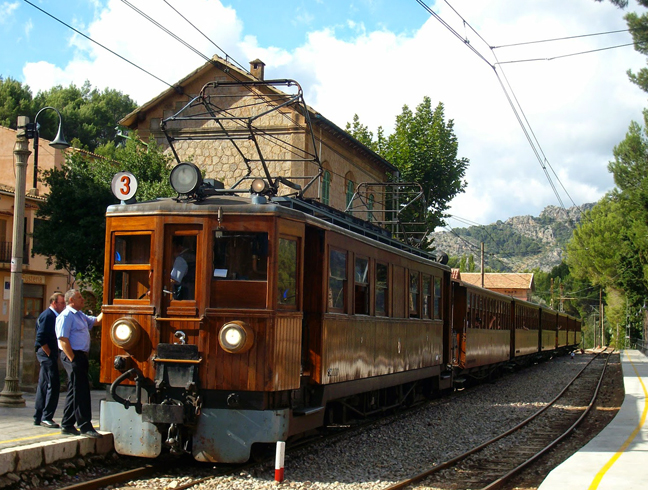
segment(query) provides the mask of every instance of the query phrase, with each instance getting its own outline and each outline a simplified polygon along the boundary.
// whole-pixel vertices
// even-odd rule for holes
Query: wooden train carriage
[[[456,339],[456,349],[454,363],[460,370],[470,370],[507,361],[510,359],[511,343],[511,332],[513,325],[512,298],[461,282],[453,282],[453,334]]]
[[[568,335],[570,318],[567,314],[563,313],[559,313],[557,317],[557,348],[565,348],[568,344]]]
[[[102,337],[101,382],[112,384],[109,399],[102,403],[101,426],[115,434],[115,447],[119,453],[155,458],[165,444],[181,452],[190,438],[193,456],[200,461],[247,461],[252,443],[270,443],[322,425],[326,401],[436,377],[449,362],[450,269],[404,248],[397,249],[288,207],[293,200],[277,198],[283,205],[231,195],[179,203],[169,199],[139,204],[110,206],[107,217],[104,305],[104,333]],[[180,283],[172,281],[179,272],[178,257],[189,263]],[[182,439],[181,425],[190,428]]]
[[[514,300],[514,332],[511,348],[511,358],[520,357],[535,354],[539,351],[540,339],[540,310],[538,306],[519,300]]]
[[[546,307],[539,307],[540,311],[541,339],[541,352],[555,350],[557,347],[557,339],[558,317],[557,312]]]
[[[331,388],[327,394],[328,398],[338,398],[334,393],[348,393],[359,390],[367,391],[363,386],[377,387],[398,384],[399,377],[391,375],[425,369],[429,375],[438,375],[444,360],[444,338],[448,344],[448,335],[444,325],[448,325],[449,295],[444,293],[449,283],[449,269],[436,263],[391,248],[376,242],[336,229],[307,228],[307,264],[320,263],[318,267],[309,267],[309,276],[305,285],[305,295],[308,299],[304,308],[308,329],[309,357],[313,381],[323,385],[360,380],[380,376],[381,380],[350,388],[348,383],[342,388]],[[416,378],[425,374],[419,371]]]

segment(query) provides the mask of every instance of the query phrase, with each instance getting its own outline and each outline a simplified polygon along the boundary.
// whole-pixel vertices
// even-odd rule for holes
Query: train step
[[[466,381],[466,378],[455,378],[453,383],[456,388],[463,388]]]
[[[309,407],[297,408],[293,410],[293,415],[296,416],[306,416],[313,415],[320,412],[324,410],[324,407],[320,406],[316,407]]]

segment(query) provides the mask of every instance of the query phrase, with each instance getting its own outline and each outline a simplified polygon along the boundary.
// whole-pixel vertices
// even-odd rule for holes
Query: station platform
[[[550,473],[537,490],[633,490],[644,489],[648,480],[648,425],[646,419],[648,412],[648,357],[638,350],[623,350],[621,354],[625,396],[622,406],[616,416],[608,426],[586,445]]]
[[[81,436],[62,435],[60,429],[52,429],[40,426],[35,426],[33,422],[35,393],[22,393],[26,403],[25,407],[0,407],[0,477],[8,473],[26,471],[61,460],[68,459],[89,454],[106,454],[113,449],[112,433],[102,432],[102,439],[93,439]],[[105,390],[91,390],[93,425],[99,431],[100,400],[105,398]],[[65,401],[65,390],[62,390],[54,420],[59,424]]]

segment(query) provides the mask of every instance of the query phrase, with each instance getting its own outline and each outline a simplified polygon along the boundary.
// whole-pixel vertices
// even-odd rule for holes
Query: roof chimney
[[[250,62],[250,71],[251,75],[260,80],[264,80],[264,70],[265,64],[258,58]]]

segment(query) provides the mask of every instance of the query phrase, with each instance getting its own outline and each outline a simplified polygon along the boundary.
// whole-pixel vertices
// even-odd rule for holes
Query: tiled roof
[[[491,290],[500,289],[533,289],[533,283],[534,273],[484,273],[484,287]],[[463,272],[461,275],[461,280],[472,285],[481,286],[481,273],[469,273]]]

